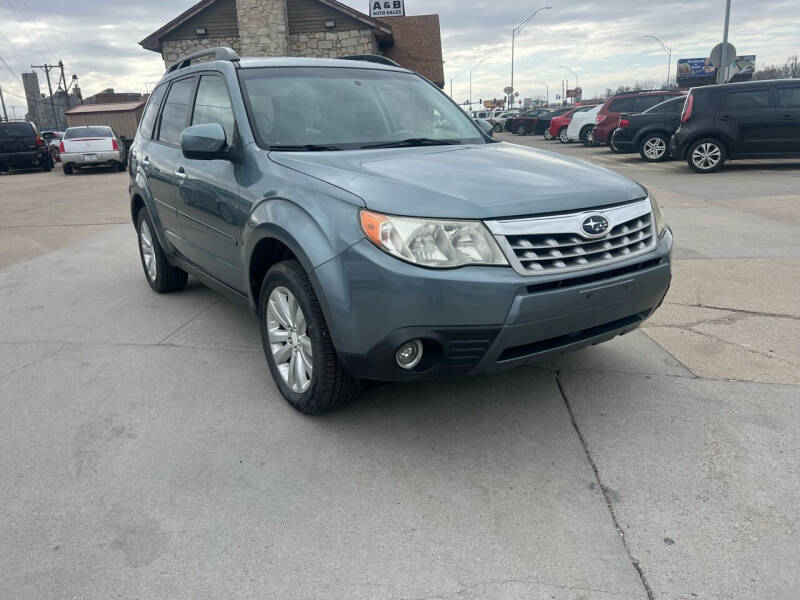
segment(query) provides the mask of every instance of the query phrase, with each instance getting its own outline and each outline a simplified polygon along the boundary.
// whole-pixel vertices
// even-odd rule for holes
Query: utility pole
[[[2,92],[2,88],[0,85],[0,104],[2,105],[3,115],[6,122],[8,122],[8,117],[3,95]]]
[[[727,83],[727,75],[729,63],[728,60],[728,44],[729,24],[730,16],[731,0],[726,0],[726,9],[724,22],[723,45],[721,55],[721,64],[717,71],[717,79],[716,83]]]
[[[58,126],[58,122],[50,77],[49,74],[50,70],[54,69],[58,65],[51,65],[46,64],[42,65],[31,65],[31,68],[34,69],[38,68],[44,70],[46,77],[48,86],[48,90],[50,95],[50,102],[53,113],[53,126],[56,127]],[[40,123],[39,127],[43,127],[43,124]]]

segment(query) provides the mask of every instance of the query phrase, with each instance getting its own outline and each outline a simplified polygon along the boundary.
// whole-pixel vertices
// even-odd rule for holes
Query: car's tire
[[[544,131],[543,136],[546,141],[550,141],[554,139],[554,137],[551,133],[549,127]]]
[[[145,277],[151,288],[158,293],[169,293],[179,291],[185,287],[188,279],[188,274],[180,268],[170,265],[155,233],[155,229],[146,208],[142,208],[137,215],[136,225],[141,261]]]
[[[503,131],[503,127],[502,124],[498,123],[496,123],[493,128],[496,133],[500,133]]]
[[[516,130],[517,135],[523,136],[527,134],[527,130],[525,126],[523,125],[519,125]]]
[[[558,138],[560,142],[566,144],[570,143],[570,140],[567,133],[568,127],[565,126],[560,129],[558,133]]]
[[[616,130],[609,133],[607,140],[607,144],[612,153],[619,154],[625,152],[613,143],[613,135]]]
[[[665,134],[659,133],[655,133],[644,136],[640,144],[640,155],[642,159],[648,162],[661,162],[669,159],[669,139]]]
[[[593,125],[586,125],[580,130],[579,137],[580,142],[586,147],[589,147],[595,144],[590,140],[590,135],[593,129]]]
[[[41,167],[43,172],[48,172],[52,170],[53,166],[52,158],[50,157]]]
[[[287,260],[274,265],[266,274],[260,292],[259,315],[264,353],[275,384],[286,401],[299,412],[310,415],[327,412],[348,402],[359,394],[359,381],[341,367],[320,305],[307,274],[297,260]]]
[[[687,163],[695,172],[702,173],[710,173],[719,170],[724,163],[727,156],[727,151],[724,145],[719,140],[712,138],[703,138],[693,143],[690,147],[686,155]]]
[[[73,166],[70,164],[65,164],[63,167],[63,171],[65,175],[72,175],[74,172]]]
[[[122,163],[117,164],[116,168],[118,172],[122,172],[126,170],[126,166],[125,163],[121,162]]]

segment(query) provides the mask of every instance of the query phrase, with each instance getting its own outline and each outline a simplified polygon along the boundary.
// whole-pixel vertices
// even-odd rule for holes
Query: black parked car
[[[800,157],[800,79],[783,80],[755,81],[693,88],[687,96],[679,127],[671,139],[671,153],[676,158],[686,160],[692,169],[702,174],[718,170],[728,158],[773,158]]]
[[[669,143],[671,135],[677,130],[685,101],[685,97],[675,97],[658,104],[639,114],[621,114],[618,128],[614,131],[610,144],[611,148],[621,153],[638,151],[644,160],[652,162],[659,162],[669,158]]]
[[[45,171],[50,171],[53,166],[53,160],[48,145],[39,135],[34,124],[26,121],[0,122],[0,172],[9,170],[11,168],[34,168],[38,167]]]
[[[506,130],[514,133],[518,135],[528,135],[533,131],[536,121],[540,115],[549,114],[549,109],[540,108],[530,110],[510,118],[506,122]]]

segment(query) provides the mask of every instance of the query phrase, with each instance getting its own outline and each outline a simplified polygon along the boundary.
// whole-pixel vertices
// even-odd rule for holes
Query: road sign
[[[727,45],[727,53],[725,53],[724,57],[727,64],[722,65],[723,59],[723,44],[721,43],[713,48],[710,55],[710,64],[719,69],[729,67],[736,59],[737,55],[735,47],[729,43]]]
[[[508,86],[503,90],[506,95],[511,94],[514,90],[512,87]]]

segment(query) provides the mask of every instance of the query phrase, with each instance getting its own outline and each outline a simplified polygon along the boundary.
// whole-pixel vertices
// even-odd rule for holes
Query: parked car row
[[[528,117],[524,114],[514,120],[514,132],[522,135],[530,133],[542,134],[546,140],[558,139],[562,143],[580,142],[585,146],[607,145],[614,153],[639,153],[642,159],[649,162],[661,162],[671,159],[684,160],[697,173],[707,173],[719,170],[728,159],[787,158],[800,157],[800,80],[789,80],[755,81],[693,88],[686,94],[679,91],[649,91],[625,93],[610,97],[600,106],[565,107],[545,114]]]

